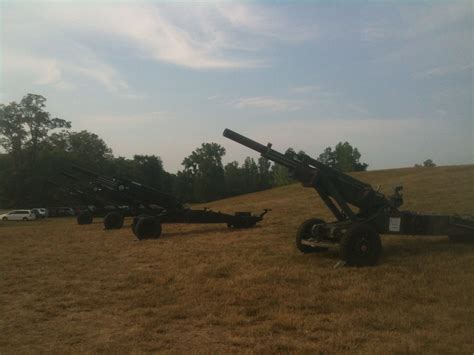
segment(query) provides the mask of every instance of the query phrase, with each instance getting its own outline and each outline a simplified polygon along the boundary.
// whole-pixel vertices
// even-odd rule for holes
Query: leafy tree
[[[46,140],[50,131],[59,128],[71,128],[71,123],[62,119],[56,118],[51,118],[50,113],[45,111],[46,103],[46,98],[40,95],[28,94],[21,100],[20,104],[22,116],[22,122],[26,128],[27,135],[28,139],[26,145],[30,148],[32,161],[34,162],[38,156],[39,146],[42,142]]]
[[[258,187],[259,179],[259,172],[258,167],[253,158],[247,157],[244,162],[242,166],[242,170],[245,184],[245,192],[252,192],[257,191]]]
[[[318,160],[324,164],[329,166],[331,167],[335,167],[336,165],[336,159],[335,152],[333,152],[331,147],[328,147],[319,155]]]
[[[226,192],[227,196],[233,196],[238,195],[244,193],[246,187],[242,170],[236,160],[225,165],[224,170],[225,174],[226,188]]]
[[[271,187],[272,185],[272,179],[271,166],[272,166],[271,162],[267,159],[261,156],[258,160],[258,168],[259,176],[258,189],[261,190],[267,189]]]
[[[9,181],[4,183],[10,187],[6,192],[7,198],[13,206],[37,200],[39,195],[37,191],[41,191],[41,181],[47,170],[48,165],[37,161],[47,146],[50,131],[59,128],[70,128],[70,122],[57,118],[51,118],[50,114],[45,110],[46,104],[46,99],[40,95],[28,94],[22,98],[21,103],[12,102],[6,105],[0,105],[0,143],[12,159]]]
[[[22,162],[23,150],[24,145],[27,135],[24,125],[22,110],[21,106],[14,102],[7,105],[0,104],[0,145],[4,148],[7,153],[10,153],[16,170],[20,168]]]
[[[193,180],[193,186],[194,198],[198,201],[207,201],[217,199],[224,196],[225,192],[225,179],[224,170],[222,162],[222,158],[225,154],[225,148],[215,143],[203,143],[201,147],[192,152],[191,155],[185,158],[182,163],[185,172],[191,176]]]
[[[135,155],[133,159],[137,172],[137,180],[148,186],[155,188],[159,190],[165,190],[164,183],[165,179],[164,175],[165,171],[164,172],[162,161],[160,157],[153,155]]]
[[[434,167],[437,165],[431,160],[433,159],[428,159],[424,161],[423,164],[424,167]]]
[[[69,159],[77,164],[82,165],[91,169],[96,170],[100,169],[106,160],[111,160],[113,157],[112,151],[100,137],[93,133],[84,130],[79,132],[72,132],[64,131],[52,134],[48,140],[49,144],[58,152],[62,152],[68,155]]]
[[[175,180],[174,178],[174,183],[173,188],[174,194],[180,201],[191,202],[196,202],[194,195],[194,178],[193,174],[189,171],[178,171]]]
[[[345,142],[339,142],[335,147],[333,151],[331,147],[324,148],[326,149],[319,155],[318,160],[327,165],[331,167],[339,170],[344,172],[359,171],[364,171],[368,168],[368,164],[360,162],[361,155],[357,148],[352,147],[351,143]]]
[[[274,164],[271,169],[272,175],[272,186],[281,186],[290,184],[296,181],[291,177],[287,168],[283,166],[278,164]],[[301,160],[301,156],[305,154],[303,151],[296,153],[293,148],[289,147],[285,152],[284,155],[292,159],[297,160]]]

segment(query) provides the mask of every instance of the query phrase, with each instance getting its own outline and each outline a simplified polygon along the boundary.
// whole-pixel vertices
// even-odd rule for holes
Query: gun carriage
[[[304,187],[313,187],[337,220],[328,223],[318,218],[309,219],[300,225],[296,234],[296,246],[303,253],[326,251],[329,247],[339,244],[341,259],[349,265],[360,266],[375,265],[379,259],[382,249],[380,234],[417,235],[448,235],[451,241],[474,241],[474,220],[468,217],[443,215],[421,214],[415,212],[398,210],[403,205],[402,186],[395,187],[393,195],[388,197],[373,189],[370,185],[330,167],[306,155],[299,156],[298,159],[284,155],[272,149],[272,144],[263,145],[229,129],[225,129],[223,135],[232,140],[260,153],[262,157],[288,168],[293,177],[302,183]]]
[[[61,182],[50,180],[47,182],[56,187],[61,191],[65,192],[69,198],[68,203],[72,200],[81,204],[75,208],[77,212],[76,215],[77,223],[80,225],[92,224],[94,217],[103,217],[104,227],[107,229],[117,229],[122,227],[123,223],[123,217],[132,215],[129,208],[120,201],[109,194],[101,194],[97,193],[97,187],[93,186],[83,181],[78,177],[68,172],[61,172]],[[65,183],[64,178],[68,180]]]
[[[119,205],[127,205],[133,217],[132,230],[138,239],[156,239],[162,234],[162,223],[199,223],[203,224],[220,223],[225,224],[230,228],[248,228],[253,227],[260,221],[269,210],[265,210],[258,215],[254,215],[250,212],[238,212],[231,214],[218,212],[205,208],[201,210],[186,208],[173,196],[153,188],[128,179],[106,177],[80,167],[74,166],[70,169],[76,174],[64,173],[88,186],[96,194],[104,198],[115,202]],[[124,214],[116,210],[107,214],[104,218],[104,228],[109,229],[117,229],[122,227],[124,219]]]

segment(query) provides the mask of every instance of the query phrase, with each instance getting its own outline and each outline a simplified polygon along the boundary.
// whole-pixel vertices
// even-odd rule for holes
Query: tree
[[[245,193],[253,192],[257,191],[258,187],[259,178],[259,174],[258,167],[253,158],[247,157],[244,162],[242,166],[242,170],[244,179],[245,187]]]
[[[333,151],[331,147],[324,148],[326,149],[319,155],[318,160],[323,163],[331,167],[343,172],[360,171],[364,171],[368,168],[368,164],[360,162],[361,155],[357,148],[352,147],[351,143],[345,142],[339,142],[335,147]]]
[[[433,159],[428,159],[424,161],[423,164],[424,167],[434,167],[437,165],[431,160]]]
[[[49,145],[58,152],[61,152],[67,154],[69,159],[77,164],[79,164],[94,170],[100,170],[106,160],[110,160],[113,159],[112,151],[103,140],[96,134],[84,130],[79,132],[72,132],[64,131],[57,133],[53,133],[48,140]]]
[[[227,196],[234,196],[239,195],[245,193],[245,183],[243,174],[242,170],[239,166],[239,164],[236,160],[225,165],[224,170],[225,174],[226,188],[226,192]]]
[[[336,165],[336,161],[335,152],[333,152],[331,147],[327,147],[319,156],[317,160],[321,162],[326,165],[330,166],[331,167],[335,167]]]
[[[8,181],[3,184],[10,186],[6,192],[7,198],[13,206],[37,200],[41,189],[43,175],[47,173],[49,165],[38,164],[37,160],[46,148],[50,132],[58,128],[70,128],[70,122],[57,118],[53,118],[45,109],[46,98],[40,95],[28,94],[22,98],[20,104],[13,102],[6,105],[0,105],[0,143],[9,155],[12,163]]]
[[[267,159],[261,156],[258,160],[258,166],[259,176],[258,189],[261,190],[267,189],[271,187],[272,185],[272,179],[271,166],[272,166],[271,162]]]
[[[164,183],[165,179],[164,175],[165,173],[162,162],[160,157],[153,155],[135,155],[133,159],[137,173],[137,180],[148,186],[164,191],[165,190]]]
[[[50,131],[59,128],[71,128],[71,123],[62,119],[56,118],[51,118],[50,113],[45,111],[46,103],[46,98],[40,95],[28,94],[21,100],[20,104],[22,115],[22,121],[26,128],[28,140],[26,141],[26,145],[30,150],[30,155],[33,162],[35,161],[38,155],[39,145],[46,140]]]
[[[288,168],[278,164],[274,164],[271,169],[272,175],[272,186],[281,186],[290,184],[296,181],[290,176]],[[293,148],[289,147],[285,152],[284,155],[289,158],[296,160],[300,160],[305,153],[301,151],[297,154]]]
[[[191,155],[185,158],[182,163],[184,167],[184,172],[190,175],[193,180],[193,190],[195,201],[210,201],[224,196],[225,192],[225,179],[224,170],[222,162],[222,158],[225,154],[225,148],[215,143],[203,143],[201,147],[192,152]]]
[[[11,154],[16,171],[19,169],[22,162],[23,148],[27,135],[24,125],[23,116],[21,106],[14,102],[7,105],[0,104],[0,145],[4,148],[6,152]]]

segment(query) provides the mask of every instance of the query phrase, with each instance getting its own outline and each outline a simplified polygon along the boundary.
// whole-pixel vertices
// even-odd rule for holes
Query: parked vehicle
[[[47,212],[46,208],[33,208],[32,210],[35,214],[37,218],[46,218],[47,216]]]
[[[5,214],[0,215],[0,219],[4,221],[27,221],[34,220],[37,218],[35,213],[31,210],[15,210],[9,212]]]
[[[74,209],[70,207],[49,207],[49,217],[55,217],[74,216],[75,214]]]

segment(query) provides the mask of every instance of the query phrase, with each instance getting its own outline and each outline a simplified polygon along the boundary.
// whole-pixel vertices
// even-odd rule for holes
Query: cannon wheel
[[[91,224],[93,220],[93,215],[88,211],[84,211],[80,213],[79,214],[77,217],[77,223],[80,225],[84,225]]]
[[[325,224],[324,220],[316,218],[312,218],[305,221],[301,224],[297,231],[296,236],[296,246],[302,253],[306,253],[323,252],[329,249],[326,247],[309,246],[302,243],[304,239],[305,240],[311,238],[311,230],[314,225]]]
[[[380,237],[376,230],[369,226],[364,224],[357,224],[348,229],[340,241],[340,249],[341,259],[346,262],[347,265],[352,266],[374,266],[378,261],[382,251],[382,246]]]
[[[158,239],[162,232],[162,228],[160,220],[158,218],[150,216],[146,217],[142,217],[138,219],[134,228],[133,231],[135,235],[139,240],[150,239]]]
[[[107,230],[115,229],[119,229],[122,228],[124,221],[124,217],[120,212],[114,211],[106,214],[103,221],[104,227]]]

